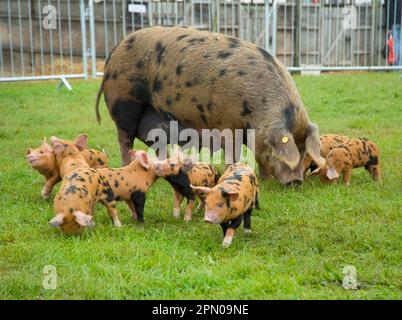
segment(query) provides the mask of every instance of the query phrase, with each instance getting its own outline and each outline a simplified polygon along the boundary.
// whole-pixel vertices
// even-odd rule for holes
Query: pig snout
[[[300,179],[295,179],[293,180],[292,180],[288,182],[285,183],[285,186],[289,187],[293,187],[296,186],[301,185],[303,181]]]
[[[219,222],[217,218],[214,214],[210,212],[206,212],[204,217],[204,221],[208,223],[215,224],[219,224]]]
[[[35,161],[36,160],[37,160],[36,156],[30,153],[31,154],[27,154],[26,157],[27,161],[31,163]]]

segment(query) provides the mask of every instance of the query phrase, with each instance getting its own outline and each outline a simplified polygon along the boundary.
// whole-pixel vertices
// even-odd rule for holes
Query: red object
[[[391,65],[393,65],[395,61],[394,43],[394,41],[392,35],[389,35],[389,37],[387,41],[388,49],[388,63]]]

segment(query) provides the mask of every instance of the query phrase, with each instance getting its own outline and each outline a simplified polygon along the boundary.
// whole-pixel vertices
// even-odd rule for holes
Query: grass
[[[402,172],[401,168],[402,104],[402,82],[397,73],[326,74],[320,77],[294,77],[311,119],[319,125],[322,133],[340,133],[354,137],[365,136],[377,142],[382,153],[383,185],[373,183],[363,168],[354,170],[350,188],[339,185],[323,186],[313,177],[296,189],[284,188],[275,181],[262,182],[260,200],[262,209],[254,212],[252,219],[253,233],[246,237],[239,228],[231,248],[224,250],[221,246],[222,237],[220,228],[203,223],[200,211],[189,224],[172,218],[172,190],[165,181],[159,179],[149,192],[145,209],[145,226],[130,222],[129,210],[121,203],[118,207],[124,228],[118,229],[113,227],[104,208],[98,205],[95,216],[96,228],[78,237],[64,237],[46,224],[53,217],[52,201],[41,200],[42,177],[27,166],[24,156],[27,147],[38,145],[41,137],[54,135],[69,138],[84,132],[89,134],[90,147],[107,150],[113,167],[120,163],[114,125],[102,103],[103,126],[97,126],[94,113],[94,99],[100,81],[72,81],[74,92],[56,91],[56,82],[17,83],[0,83],[0,299],[272,299],[401,299],[401,240]],[[354,291],[344,290],[342,284],[344,265],[355,265],[361,288]],[[57,267],[58,281],[56,290],[45,290],[42,285],[43,269],[47,264]]]

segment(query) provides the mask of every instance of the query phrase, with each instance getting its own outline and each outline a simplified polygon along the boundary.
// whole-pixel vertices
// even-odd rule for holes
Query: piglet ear
[[[33,151],[31,150],[33,149],[29,148],[28,147],[26,155],[28,155]]]
[[[85,134],[80,134],[82,135],[77,136],[74,141],[74,145],[78,148],[79,151],[83,151],[83,150],[87,149],[88,136]]]
[[[331,180],[335,179],[339,177],[339,173],[337,172],[335,168],[332,167],[328,169],[326,173],[327,178]]]
[[[84,227],[90,227],[94,226],[94,222],[92,220],[92,216],[84,213],[80,211],[77,211],[72,214],[75,216],[75,221],[80,225]]]
[[[49,221],[49,225],[53,227],[58,227],[62,224],[64,219],[64,214],[62,213],[60,213],[56,215],[53,219]]]
[[[139,151],[137,152],[136,153],[136,157],[143,168],[148,169],[150,168],[150,161],[148,155],[145,151]]]
[[[235,191],[228,191],[224,193],[223,196],[227,198],[231,201],[236,201],[239,197],[239,193]]]
[[[61,155],[63,152],[65,148],[63,144],[57,137],[53,136],[52,135],[51,140],[52,148],[55,154],[57,155]]]
[[[46,150],[51,152],[52,150],[50,146],[47,141],[46,137],[43,137],[42,139],[41,146],[45,148]]]
[[[194,192],[198,195],[202,196],[207,195],[210,191],[211,189],[207,187],[200,187],[194,186],[190,184],[190,186]]]
[[[131,163],[132,161],[136,160],[136,151],[134,150],[130,150],[129,149],[128,154],[130,158]]]
[[[182,160],[182,171],[185,173],[191,170],[195,165],[194,161],[192,161],[194,160],[188,157],[187,157]]]

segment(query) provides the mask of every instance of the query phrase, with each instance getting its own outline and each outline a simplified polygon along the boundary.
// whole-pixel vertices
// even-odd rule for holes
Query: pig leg
[[[244,223],[244,233],[246,234],[250,234],[251,232],[251,217],[252,209],[248,209],[244,214],[244,219],[243,217]]]
[[[174,190],[174,205],[173,214],[174,218],[178,219],[180,216],[180,205],[184,197],[181,193],[176,190]]]
[[[131,199],[129,200],[127,200],[126,203],[130,210],[132,214],[132,219],[135,220],[137,219],[137,215],[135,209],[135,207]]]
[[[42,190],[42,195],[44,199],[48,199],[50,195],[55,184],[57,184],[61,179],[59,175],[55,175],[57,176],[52,176],[48,179],[46,181],[44,186]]]
[[[195,200],[194,198],[192,199],[187,199],[187,204],[185,212],[184,221],[188,222],[189,221],[192,219],[192,212],[194,205]]]
[[[243,215],[239,215],[238,217],[231,221],[226,230],[224,239],[222,243],[222,246],[226,248],[230,246],[233,240],[234,235],[235,231],[240,225],[243,219]]]
[[[131,194],[131,198],[135,208],[135,210],[137,214],[138,220],[140,223],[144,223],[143,212],[144,212],[145,200],[145,193],[140,191],[136,191]]]
[[[122,225],[119,219],[117,210],[116,209],[116,203],[113,199],[113,201],[109,202],[106,201],[102,202],[106,207],[115,227],[121,227]]]
[[[343,173],[343,181],[346,186],[349,186],[350,185],[350,181],[352,173],[352,168],[347,167],[347,169],[345,166]]]
[[[132,149],[138,126],[141,120],[142,115],[144,107],[144,103],[134,100],[117,100],[109,109],[117,128],[118,138],[121,153],[122,163],[124,165],[130,164],[130,158],[127,152]]]

